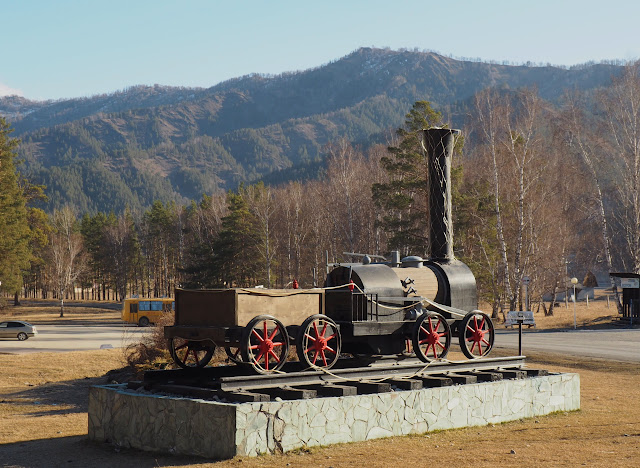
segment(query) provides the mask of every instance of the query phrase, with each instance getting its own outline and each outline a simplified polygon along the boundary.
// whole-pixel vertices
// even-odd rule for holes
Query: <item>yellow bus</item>
[[[153,299],[135,298],[126,298],[123,303],[122,316],[122,320],[129,323],[135,323],[143,327],[147,326],[151,323],[156,323],[162,316],[175,310],[175,306],[174,299],[168,298],[157,298]]]

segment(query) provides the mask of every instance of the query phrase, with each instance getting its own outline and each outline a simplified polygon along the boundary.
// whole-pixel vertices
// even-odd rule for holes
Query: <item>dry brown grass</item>
[[[60,308],[59,301],[49,300],[23,300],[20,306],[9,305],[0,311],[0,319],[6,319],[13,318],[27,321],[36,325],[74,324],[79,323],[84,325],[114,323],[121,324],[121,303],[112,302],[75,301],[67,304],[64,310],[64,317],[60,317]]]
[[[5,466],[177,466],[256,467],[279,466],[312,467],[347,467],[358,466],[381,467],[408,465],[425,466],[437,460],[451,466],[493,467],[498,466],[636,466],[640,455],[640,397],[640,373],[636,364],[567,358],[540,354],[529,357],[530,366],[565,372],[578,372],[581,377],[582,409],[577,412],[557,414],[486,427],[454,430],[429,434],[315,448],[281,455],[252,458],[241,457],[213,464],[197,458],[143,453],[135,450],[116,450],[109,445],[86,442],[88,385],[107,381],[102,375],[109,370],[123,365],[122,355],[114,349],[73,353],[42,353],[19,356],[20,365],[16,366],[16,356],[0,355],[0,451]]]
[[[528,353],[529,366],[563,372],[579,372],[581,379],[581,410],[486,427],[461,429],[416,436],[401,437],[302,450],[282,455],[264,456],[253,459],[242,457],[216,463],[191,457],[152,454],[131,450],[118,450],[107,444],[97,444],[86,441],[88,389],[90,385],[105,382],[114,376],[105,377],[105,372],[125,366],[124,354],[118,350],[101,350],[71,353],[42,353],[19,355],[0,355],[0,460],[4,466],[67,466],[71,467],[102,466],[121,467],[136,466],[245,467],[249,468],[279,466],[306,467],[347,467],[356,466],[383,467],[407,465],[424,466],[435,463],[456,466],[490,467],[501,466],[607,466],[636,467],[640,458],[640,365],[592,359]],[[578,303],[576,309],[579,325],[600,326],[617,316],[613,304],[607,309],[605,300],[590,304]],[[535,314],[539,328],[573,327],[573,307],[560,306],[553,317]],[[117,317],[117,311],[84,311],[77,315],[89,314],[92,320]],[[20,310],[20,316],[44,317],[52,321],[47,311]]]
[[[580,301],[575,304],[575,313],[577,326],[583,328],[594,328],[608,326],[617,321],[619,315],[613,297],[607,303],[607,296],[604,292],[596,296],[596,301]],[[554,307],[552,316],[545,316],[542,307],[538,309],[537,305],[532,306],[537,329],[554,329],[573,328],[574,324],[574,312],[573,303],[569,301],[568,306],[562,302]],[[486,304],[481,304],[481,308],[486,311],[492,309]],[[502,326],[502,316],[496,322],[497,327]]]

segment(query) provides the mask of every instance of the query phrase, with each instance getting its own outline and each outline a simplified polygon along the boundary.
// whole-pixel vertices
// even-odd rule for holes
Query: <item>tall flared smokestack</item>
[[[431,247],[431,258],[438,261],[449,262],[454,260],[453,245],[453,228],[450,172],[455,136],[461,131],[452,129],[440,128],[424,129],[423,146],[427,154],[429,177],[429,208],[430,220],[429,224]]]

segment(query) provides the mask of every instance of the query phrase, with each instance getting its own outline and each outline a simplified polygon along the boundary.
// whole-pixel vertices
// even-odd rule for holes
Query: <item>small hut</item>
[[[619,273],[612,273],[610,274],[613,284],[622,290],[622,318],[627,319],[632,321],[640,319],[640,274],[627,272],[621,272]]]

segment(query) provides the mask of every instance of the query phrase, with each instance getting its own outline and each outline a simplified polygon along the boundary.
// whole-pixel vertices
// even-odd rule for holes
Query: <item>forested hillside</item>
[[[474,93],[490,86],[505,90],[536,86],[540,97],[555,103],[567,89],[580,89],[588,93],[606,84],[622,68],[614,65],[593,65],[574,68],[515,66],[456,60],[431,53],[369,49],[361,49],[345,57],[314,69],[275,76],[254,75],[236,79],[205,89],[136,86],[113,94],[51,102],[34,102],[14,97],[0,98],[0,114],[8,118],[20,139],[19,156],[24,161],[21,171],[34,183],[46,185],[48,200],[43,207],[48,211],[69,204],[81,212],[114,211],[121,214],[127,207],[139,213],[156,201],[184,203],[221,189],[229,189],[259,180],[274,181],[314,177],[325,167],[326,145],[343,138],[367,148],[377,143],[387,143],[393,129],[401,125],[405,113],[416,100],[429,100],[455,126],[464,127]]]
[[[305,156],[316,168],[325,167],[316,179],[284,182],[278,185],[244,184],[234,190],[218,191],[186,203],[162,202],[162,187],[173,191],[176,169],[170,162],[188,160],[204,164],[226,151],[223,161],[234,176],[264,169],[277,153],[277,147],[255,159],[260,132],[283,124],[272,124],[260,129],[231,130],[226,133],[180,139],[177,124],[170,127],[165,119],[179,106],[127,111],[121,115],[163,114],[156,129],[144,117],[125,119],[112,114],[25,133],[22,147],[11,135],[11,128],[0,117],[0,177],[4,190],[0,195],[0,254],[1,300],[7,296],[119,298],[134,294],[147,296],[170,295],[177,285],[196,288],[245,286],[288,287],[295,281],[303,287],[322,285],[327,256],[332,261],[350,261],[347,251],[383,255],[398,249],[402,255],[431,256],[428,228],[428,167],[422,145],[422,129],[457,124],[455,114],[440,111],[434,104],[420,99],[406,108],[401,124],[383,145],[372,136],[361,146],[335,135],[337,117],[371,105],[376,100],[366,100],[351,108],[313,117],[324,124],[326,164]],[[467,110],[462,135],[456,138],[452,186],[455,255],[473,269],[480,296],[492,306],[494,315],[521,307],[522,278],[530,277],[529,293],[540,309],[544,309],[543,296],[551,296],[550,314],[558,292],[566,292],[571,275],[593,281],[593,272],[640,271],[640,61],[623,66],[619,74],[598,87],[557,91],[555,100],[543,98],[536,86],[513,89],[503,86],[482,88],[463,103]],[[19,147],[24,152],[39,153],[39,169],[56,176],[48,191],[58,205],[70,186],[81,204],[67,205],[48,213],[36,208],[40,191],[14,170]],[[58,156],[58,167],[42,155],[56,151],[55,136],[77,143]],[[154,202],[137,212],[136,205],[117,213],[123,194],[140,203],[139,192]],[[196,167],[191,174],[191,185],[205,171]],[[213,172],[220,187],[228,183],[221,172]],[[185,155],[174,149],[181,144],[196,151]],[[164,160],[149,157],[167,147]],[[128,148],[128,137],[135,137],[136,149]],[[97,199],[107,208],[93,211]],[[291,142],[282,130],[281,141]]]

